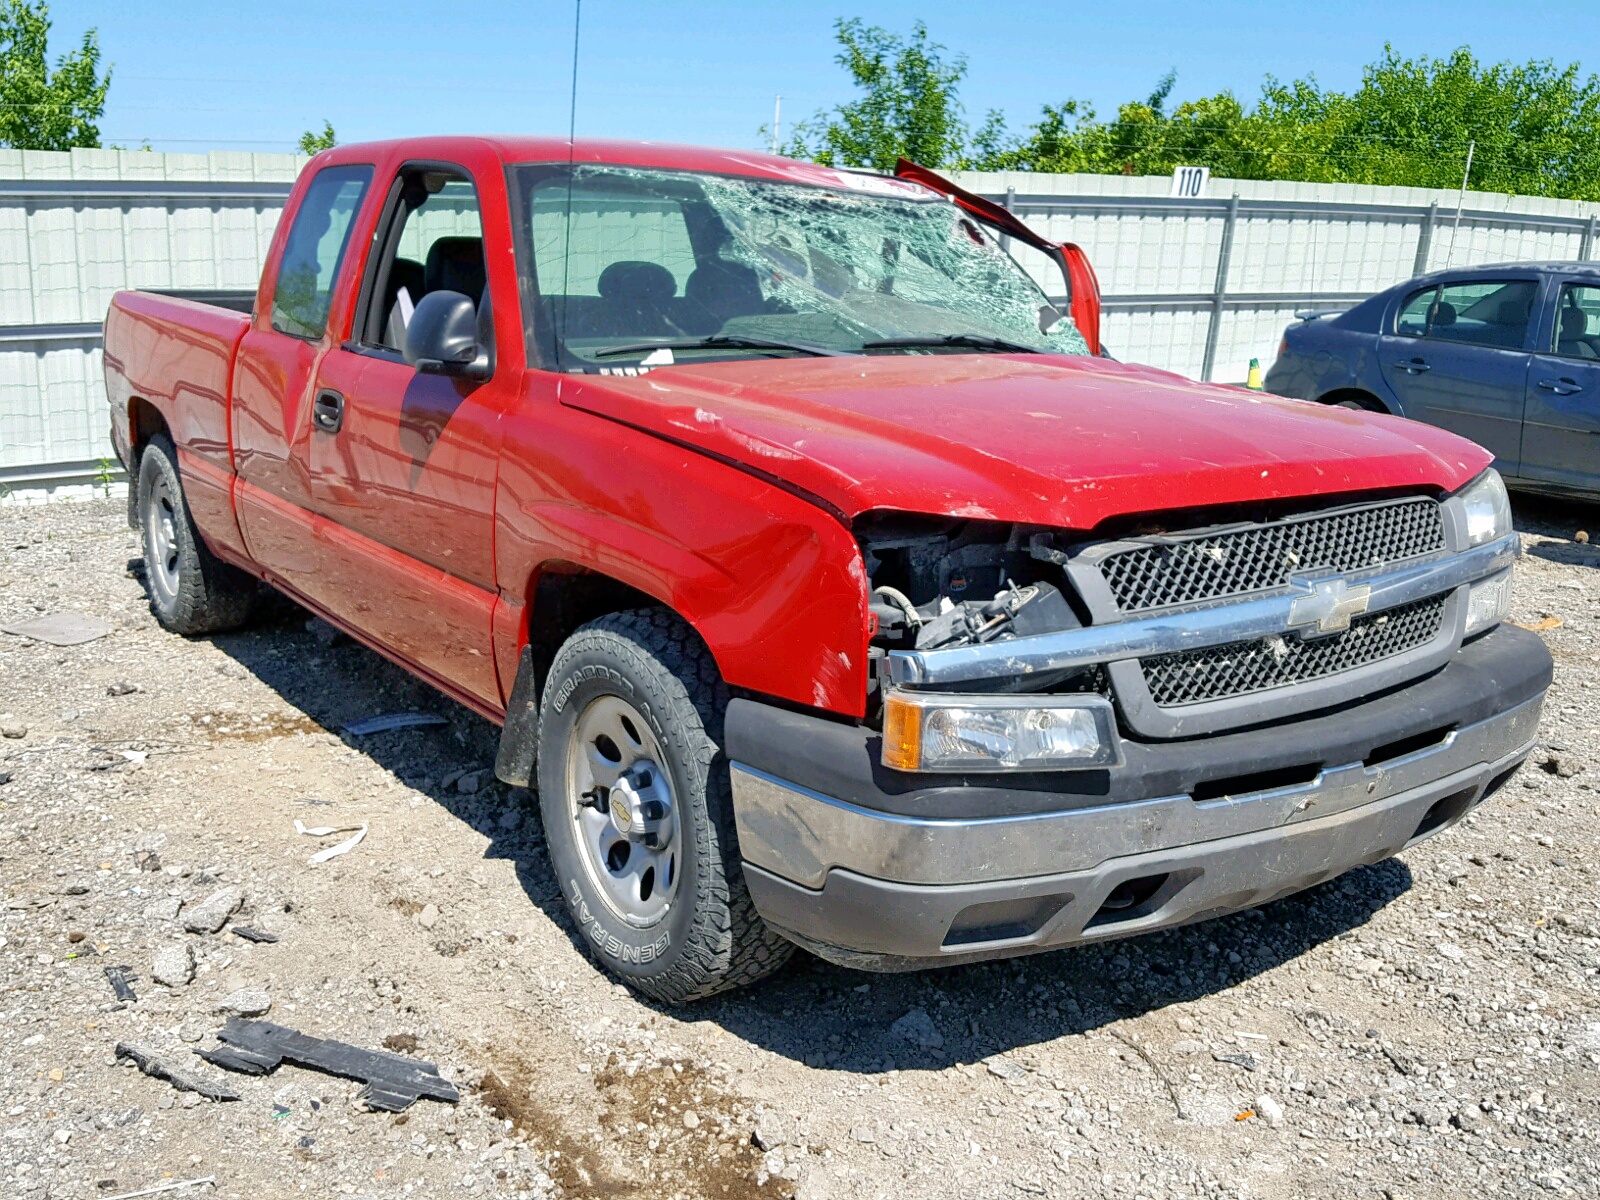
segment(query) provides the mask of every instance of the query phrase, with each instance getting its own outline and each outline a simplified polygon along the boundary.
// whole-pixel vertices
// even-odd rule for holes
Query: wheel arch
[[[1345,386],[1333,389],[1317,397],[1317,402],[1325,405],[1332,406],[1353,402],[1370,411],[1376,412],[1391,413],[1392,409],[1376,394],[1365,388],[1354,386]]]
[[[639,585],[590,566],[560,558],[543,561],[526,583],[514,679],[511,687],[496,762],[496,776],[514,786],[528,786],[536,768],[539,702],[552,664],[562,645],[582,626],[604,615],[634,609],[660,607],[673,614],[692,630],[715,660],[717,652],[692,619],[671,601]]]
[[[128,460],[125,464],[129,478],[128,497],[128,520],[130,527],[137,527],[137,497],[140,466],[144,451],[154,437],[163,434],[172,439],[172,431],[165,416],[156,404],[141,396],[134,395],[127,400],[127,414]]]

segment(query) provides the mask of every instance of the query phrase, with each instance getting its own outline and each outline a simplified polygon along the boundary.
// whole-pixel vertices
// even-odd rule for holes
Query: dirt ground
[[[110,636],[68,649],[0,635],[0,1104],[0,1196],[104,1197],[213,1176],[182,1196],[807,1197],[1436,1197],[1593,1194],[1600,1167],[1600,934],[1595,729],[1600,682],[1600,552],[1572,535],[1600,525],[1597,509],[1518,502],[1528,552],[1517,583],[1515,619],[1542,630],[1558,661],[1540,747],[1523,774],[1459,827],[1401,856],[1256,912],[1134,941],[933,973],[872,977],[803,956],[758,989],[677,1010],[642,1002],[595,969],[566,919],[528,797],[492,780],[495,729],[284,602],[248,632],[189,642],[161,631],[150,614],[122,501],[0,507],[0,625],[66,608],[110,620]],[[270,999],[266,1018],[311,1034],[431,1061],[462,1091],[459,1105],[423,1099],[401,1115],[364,1110],[357,1083],[287,1063],[260,1077],[223,1072],[190,1053],[213,1045],[227,1008],[256,1010]],[[242,1096],[216,1104],[117,1061],[117,1043],[133,1043]],[[392,711],[438,713],[448,724],[355,738],[343,723]],[[243,904],[218,934],[185,931],[207,899],[235,887]],[[295,823],[369,829],[351,852],[315,866],[310,855],[345,838],[297,835]],[[117,1002],[105,972],[126,965],[138,1000]],[[243,925],[278,937],[258,945],[232,931]]]

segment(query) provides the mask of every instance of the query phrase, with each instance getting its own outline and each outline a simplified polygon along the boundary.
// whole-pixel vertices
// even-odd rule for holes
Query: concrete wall
[[[1167,178],[968,173],[957,177],[963,186],[1006,203],[1026,221],[1054,238],[1082,243],[1097,267],[1106,299],[1105,342],[1115,355],[1201,377],[1242,382],[1252,356],[1269,365],[1283,327],[1301,310],[1342,306],[1425,269],[1490,261],[1600,257],[1600,205],[1468,192],[1458,235],[1453,230],[1457,194],[1419,189],[1212,180],[1206,199],[1169,200]],[[296,156],[229,153],[186,155],[120,151],[26,152],[0,150],[0,496],[94,484],[110,454],[99,350],[100,324],[112,294],[121,287],[251,289],[292,181],[305,160]]]
[[[297,156],[222,152],[192,155],[107,150],[54,153],[0,150],[0,491],[24,495],[45,486],[86,483],[100,475],[110,451],[100,357],[100,326],[114,291],[129,287],[204,289],[252,288],[290,186],[305,160]]]

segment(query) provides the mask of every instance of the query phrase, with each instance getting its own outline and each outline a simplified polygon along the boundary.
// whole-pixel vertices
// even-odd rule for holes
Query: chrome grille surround
[[[1426,496],[1303,515],[1246,527],[1130,540],[1091,549],[1087,559],[1097,568],[1117,612],[1131,614],[1227,600],[1290,586],[1291,576],[1325,571],[1349,574],[1380,569],[1442,552],[1446,547],[1444,514],[1438,501]]]
[[[1438,596],[1352,620],[1350,628],[1334,635],[1304,639],[1289,634],[1138,660],[1152,701],[1159,707],[1169,708],[1253,694],[1310,682],[1405,654],[1432,641],[1439,633],[1445,616],[1446,596]]]

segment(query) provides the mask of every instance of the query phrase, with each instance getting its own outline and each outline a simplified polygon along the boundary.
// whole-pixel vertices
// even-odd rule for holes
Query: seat
[[[758,314],[765,311],[765,302],[756,271],[749,266],[722,259],[713,259],[697,267],[686,282],[685,295],[696,315],[696,322],[706,327],[699,332],[716,332],[730,319]]]
[[[486,286],[486,269],[484,260],[483,239],[479,237],[449,236],[436,239],[429,248],[424,268],[423,294],[446,289],[466,295],[476,302]]]
[[[1589,359],[1600,359],[1600,351],[1595,344],[1596,339],[1587,338],[1587,314],[1580,308],[1568,307],[1561,310],[1557,347],[1557,353],[1561,355]]]
[[[610,336],[660,336],[681,332],[670,318],[669,310],[677,291],[677,283],[671,272],[661,265],[642,261],[622,260],[611,264],[602,271],[597,281],[597,289],[603,302],[600,321]]]
[[[409,314],[423,294],[425,283],[425,272],[423,264],[404,257],[398,257],[391,263],[382,312],[387,313],[382,344],[396,350],[404,347],[404,333]],[[400,298],[403,291],[407,301],[403,304]]]

